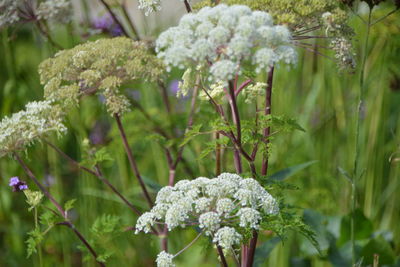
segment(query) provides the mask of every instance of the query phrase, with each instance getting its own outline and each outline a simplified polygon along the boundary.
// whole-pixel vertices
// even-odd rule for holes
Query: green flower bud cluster
[[[298,26],[305,26],[314,24],[320,22],[322,14],[328,11],[332,13],[336,23],[340,24],[345,22],[347,18],[346,12],[340,9],[340,2],[336,0],[257,0],[221,0],[220,3],[224,3],[230,5],[239,4],[248,6],[253,10],[258,10],[265,11],[271,14],[276,24],[287,24],[290,28],[294,29]],[[194,6],[196,10],[206,6],[213,6],[213,1],[209,0],[205,0]]]
[[[120,115],[128,111],[130,105],[128,100],[119,90],[122,85],[132,81],[159,82],[162,78],[165,69],[160,60],[150,53],[145,44],[123,37],[108,39],[103,39],[79,45],[71,49],[58,52],[55,56],[42,62],[39,67],[40,80],[44,87],[44,94],[46,99],[54,101],[63,105],[78,104],[80,96],[97,93],[104,96],[107,109],[111,115],[118,114]]]

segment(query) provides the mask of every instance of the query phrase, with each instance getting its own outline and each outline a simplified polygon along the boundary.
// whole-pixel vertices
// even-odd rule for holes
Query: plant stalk
[[[128,158],[131,168],[140,184],[142,190],[145,198],[150,208],[153,206],[153,201],[152,201],[149,193],[144,182],[137,166],[136,161],[130,148],[128,143],[125,131],[120,118],[118,114],[114,114],[114,117],[117,123],[121,138],[122,138],[124,148]]]
[[[352,265],[356,264],[355,243],[355,217],[357,186],[357,182],[360,177],[360,173],[359,169],[361,148],[360,143],[360,131],[362,120],[362,109],[364,104],[365,86],[365,72],[367,56],[369,39],[371,24],[372,11],[373,10],[369,9],[366,37],[364,45],[360,77],[359,86],[360,84],[359,95],[359,102],[357,110],[357,115],[355,143],[355,154],[353,174],[351,199],[352,203],[351,206],[352,210],[351,221],[351,239],[352,261]]]

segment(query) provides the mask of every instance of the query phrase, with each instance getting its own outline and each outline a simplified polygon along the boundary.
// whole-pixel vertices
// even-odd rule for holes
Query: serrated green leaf
[[[28,238],[25,242],[27,245],[27,258],[29,258],[33,253],[37,253],[37,247],[41,242],[43,240],[43,236],[39,228],[37,228],[29,232],[28,233]]]
[[[91,232],[97,236],[100,237],[107,234],[118,233],[120,232],[119,224],[120,222],[120,217],[119,217],[115,215],[106,214],[96,219],[91,228]]]
[[[64,205],[65,212],[66,211],[68,211],[72,209],[74,204],[75,203],[77,199],[70,199],[72,200],[68,200]]]
[[[189,130],[185,133],[185,135],[184,139],[179,146],[181,147],[187,144],[192,139],[196,136],[202,133],[200,133],[200,132],[202,125],[203,124],[199,124],[195,125]]]

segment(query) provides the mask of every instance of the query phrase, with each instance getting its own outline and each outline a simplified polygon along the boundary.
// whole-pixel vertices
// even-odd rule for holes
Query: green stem
[[[42,267],[43,265],[42,252],[40,244],[37,245],[37,246],[39,262],[39,266]],[[35,227],[36,229],[39,227],[38,218],[38,214],[37,209],[38,208],[34,207],[34,215]]]
[[[360,77],[359,86],[359,101],[357,113],[356,131],[355,150],[355,154],[353,174],[352,188],[352,192],[351,199],[352,203],[351,207],[352,209],[351,224],[351,234],[352,256],[352,265],[356,264],[355,245],[355,218],[356,200],[356,196],[357,182],[360,177],[359,167],[360,163],[360,152],[361,148],[360,143],[360,127],[362,122],[362,118],[361,113],[364,102],[365,94],[365,72],[367,56],[369,39],[371,24],[371,19],[372,11],[370,8],[369,12],[367,24],[366,41],[365,39],[362,61]]]

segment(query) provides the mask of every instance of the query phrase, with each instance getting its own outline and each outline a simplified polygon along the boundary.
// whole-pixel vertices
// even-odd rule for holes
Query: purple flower
[[[9,186],[16,186],[20,181],[18,177],[12,177],[11,179],[10,177]]]
[[[29,189],[28,188],[27,184],[23,181],[19,180],[19,178],[17,177],[12,177],[11,179],[10,177],[9,186],[12,187],[13,187],[13,192],[17,192],[25,190]]]
[[[179,80],[174,80],[170,82],[169,87],[169,91],[170,91],[172,95],[176,96],[179,90],[180,90],[179,85]]]
[[[92,27],[97,30],[99,30],[104,33],[108,33],[112,35],[113,37],[120,36],[124,33],[123,32],[120,26],[121,25],[116,24],[114,20],[111,16],[107,15],[102,16],[97,18],[94,18],[92,22]]]
[[[115,37],[123,35],[123,32],[121,27],[119,26],[121,25],[115,24],[113,28],[109,29],[112,36]]]
[[[93,28],[100,30],[107,31],[111,26],[112,28],[113,23],[113,19],[109,16],[101,16],[103,17],[95,18],[92,23],[93,24]]]

